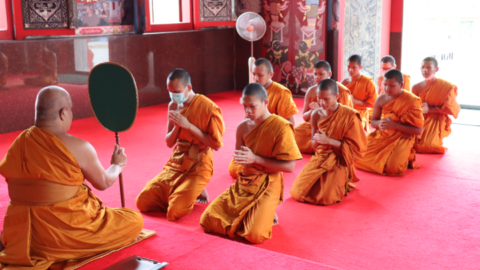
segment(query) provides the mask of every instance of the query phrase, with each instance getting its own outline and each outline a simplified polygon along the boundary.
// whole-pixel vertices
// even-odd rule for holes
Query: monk
[[[272,80],[274,74],[272,65],[270,61],[264,58],[259,58],[254,64],[252,70],[255,82],[260,83],[267,91],[269,103],[268,105],[268,109],[271,114],[275,114],[287,120],[295,126],[295,114],[299,112],[293,99],[291,91],[282,85]],[[229,165],[229,173],[235,180],[241,170],[241,165],[237,163],[232,159]]]
[[[332,73],[330,64],[326,61],[318,61],[314,66],[315,82],[317,85],[312,87],[306,92],[303,113],[303,118],[305,122],[299,125],[295,129],[295,139],[301,152],[305,154],[313,154],[314,152],[311,142],[311,128],[310,119],[313,111],[319,108],[319,103],[317,97],[317,86],[323,80],[331,77]],[[350,90],[337,81],[338,91],[338,103],[345,105],[345,106],[353,108]]]
[[[353,161],[362,158],[367,147],[367,141],[360,115],[357,111],[338,102],[339,90],[337,83],[331,79],[324,79],[319,84],[316,93],[321,106],[312,113],[311,119],[312,145],[316,152],[297,177],[290,191],[290,195],[297,201],[320,205],[330,205],[342,201],[349,191],[354,188],[353,182],[360,181],[356,176]]]
[[[342,81],[342,84],[346,86],[351,91],[352,95],[352,99],[354,108],[359,112],[362,118],[362,124],[366,132],[369,132],[369,125],[368,108],[373,108],[375,101],[377,97],[377,93],[372,79],[360,73],[363,68],[362,56],[358,55],[351,55],[348,60],[348,72],[350,77]]]
[[[295,167],[295,161],[302,158],[294,139],[293,125],[282,117],[272,114],[268,111],[269,101],[265,88],[259,83],[251,83],[244,88],[241,102],[244,107],[246,116],[244,121],[238,125],[236,135],[236,148],[234,156],[235,162],[242,165],[242,169],[234,184],[216,198],[207,208],[201,217],[200,223],[203,230],[209,233],[215,233],[235,238],[245,239],[253,243],[260,243],[272,237],[272,226],[278,223],[278,219],[275,213],[277,205],[283,201],[283,172],[292,172]]]
[[[378,76],[377,81],[377,87],[378,93],[379,95],[384,93],[383,84],[383,75],[388,71],[392,69],[396,69],[396,62],[394,57],[390,55],[387,55],[381,59],[380,70],[380,76]],[[403,73],[402,73],[404,80],[404,90],[405,90],[410,92],[411,90],[410,76]],[[369,107],[368,112],[370,121],[373,113],[373,109]]]
[[[175,147],[169,160],[164,167],[162,172],[148,182],[136,199],[136,205],[141,212],[160,211],[167,212],[167,219],[173,221],[189,214],[193,209],[195,201],[202,203],[208,203],[208,194],[205,188],[213,174],[213,150],[219,150],[223,145],[222,138],[225,128],[220,108],[208,98],[200,94],[195,94],[192,89],[191,79],[189,73],[182,69],[175,69],[168,75],[167,86],[172,100],[168,106],[169,112],[167,126],[166,143],[169,148]]]
[[[376,130],[371,133],[367,136],[367,151],[363,158],[354,162],[356,168],[375,173],[387,175],[402,175],[408,167],[413,168],[413,163],[415,160],[415,155],[414,144],[416,136],[422,133],[424,121],[420,99],[415,95],[407,91],[403,91],[403,76],[400,71],[393,69],[384,74],[384,85],[385,93],[380,95],[376,100],[371,123]]]
[[[430,153],[443,154],[446,148],[443,145],[443,139],[451,134],[451,125],[452,121],[449,115],[457,118],[460,111],[460,107],[456,100],[457,94],[457,87],[454,85],[442,79],[434,77],[436,73],[439,69],[437,60],[432,57],[428,57],[423,60],[422,67],[422,74],[425,80],[413,86],[413,93],[420,97],[423,103],[423,112],[425,119],[425,123],[422,134],[417,139],[415,147],[416,151],[420,153]]]
[[[37,96],[36,105],[35,125],[21,133],[13,143],[0,164],[0,173],[7,179],[10,201],[6,213],[1,241],[5,248],[0,253],[0,270],[6,266],[25,269],[47,269],[53,264],[92,256],[106,251],[123,247],[131,243],[141,232],[143,225],[142,216],[136,211],[125,208],[110,208],[103,206],[101,201],[83,181],[87,180],[95,189],[104,190],[112,186],[128,162],[123,148],[115,146],[111,160],[111,165],[106,171],[102,166],[93,147],[87,142],[66,133],[70,128],[72,121],[72,103],[68,92],[59,87],[50,86],[40,90]]]
[[[381,60],[380,69],[380,75],[377,79],[377,85],[378,93],[379,95],[384,93],[383,84],[383,75],[387,72],[392,69],[396,69],[397,67],[396,62],[394,57],[390,55],[386,55],[388,56],[384,56]],[[404,90],[411,92],[411,87],[410,76],[403,73],[402,73],[404,80]]]

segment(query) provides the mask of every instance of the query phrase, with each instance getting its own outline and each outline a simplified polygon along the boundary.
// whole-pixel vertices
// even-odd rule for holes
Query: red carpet
[[[357,171],[360,181],[357,188],[339,204],[325,207],[302,204],[290,198],[288,192],[296,176],[308,160],[309,156],[298,162],[294,173],[285,174],[285,202],[276,209],[281,223],[273,228],[273,238],[259,245],[247,245],[215,236],[204,234],[199,225],[199,219],[206,206],[197,204],[191,215],[174,222],[167,221],[164,213],[145,214],[145,228],[156,230],[159,235],[86,266],[82,269],[101,269],[132,254],[172,263],[166,269],[228,269],[239,268],[262,269],[322,269],[328,266],[345,269],[480,269],[480,217],[479,213],[480,199],[479,127],[454,125],[452,135],[444,141],[449,149],[445,155],[417,155],[417,163],[422,167],[417,170],[408,170],[404,177],[388,177]],[[164,142],[167,105],[165,104],[140,109],[136,123],[130,130],[120,135],[120,141],[128,156],[128,164],[124,174],[127,207],[135,208],[134,200],[146,182],[160,172],[171,152]],[[209,96],[222,108],[226,126],[223,149],[215,153],[215,174],[207,187],[212,200],[233,183],[227,170],[234,148],[236,126],[243,118],[243,109],[239,102],[240,93],[232,91]],[[103,129],[94,118],[74,121],[70,133],[92,143],[104,165],[108,166],[114,143],[114,134]],[[120,203],[118,184],[103,192],[94,192],[109,206],[118,207]],[[20,132],[0,135],[0,156],[3,157],[10,144]],[[0,182],[0,215],[4,215],[8,199],[5,181]],[[296,99],[298,108],[302,108],[304,100]],[[302,122],[300,112],[297,116],[297,124]]]

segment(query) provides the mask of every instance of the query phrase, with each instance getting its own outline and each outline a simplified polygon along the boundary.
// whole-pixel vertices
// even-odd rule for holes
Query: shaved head
[[[363,61],[362,56],[355,54],[353,55],[352,55],[348,58],[348,62],[352,62],[358,64],[356,65],[361,66],[363,65]]]
[[[393,56],[389,55],[386,56],[381,59],[382,64],[383,63],[389,63],[393,66],[397,65],[396,64],[395,58]]]
[[[169,81],[173,81],[179,79],[182,85],[184,86],[191,85],[191,79],[190,75],[186,70],[178,68],[176,68],[168,75],[168,79]]]
[[[254,63],[254,65],[258,67],[259,66],[264,65],[267,69],[268,73],[274,72],[273,71],[273,67],[270,61],[264,58],[261,58],[257,59]]]
[[[438,61],[433,57],[425,57],[427,58],[423,59],[423,62],[432,62],[434,66],[434,68],[437,68],[438,66]]]
[[[330,64],[326,61],[320,60],[322,61],[318,61],[314,66],[315,69],[320,68],[324,69],[327,72],[331,72],[331,68]]]
[[[329,78],[326,79],[322,80],[319,84],[317,88],[318,91],[330,91],[333,95],[337,95],[338,93],[338,87],[337,82]]]
[[[51,121],[55,121],[59,117],[61,110],[65,108],[70,109],[72,105],[71,98],[68,92],[64,89],[60,87],[56,86],[47,86],[39,91],[36,101],[36,110],[35,121],[38,122]]]
[[[257,83],[250,83],[244,88],[243,92],[243,96],[255,96],[262,102],[266,99],[268,99],[268,95],[265,88],[261,84]]]

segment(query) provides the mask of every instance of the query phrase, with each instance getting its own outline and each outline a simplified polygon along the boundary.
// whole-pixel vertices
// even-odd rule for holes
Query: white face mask
[[[179,105],[183,103],[187,100],[188,96],[188,94],[186,98],[184,95],[184,93],[175,93],[169,92],[171,100],[178,104]]]

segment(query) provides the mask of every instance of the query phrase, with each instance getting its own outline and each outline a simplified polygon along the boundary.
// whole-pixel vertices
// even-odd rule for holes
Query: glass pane
[[[180,23],[180,0],[150,0],[151,24],[165,24]]]
[[[402,64],[402,71],[411,76],[412,84],[420,82],[423,78],[420,71],[421,60],[426,57],[433,56],[439,61],[439,70],[437,76],[458,86],[458,92],[457,103],[464,105],[480,106],[480,90],[477,81],[477,66],[480,61],[480,55],[477,51],[480,40],[480,0],[461,0],[452,4],[452,0],[405,0],[404,5]]]
[[[6,3],[5,0],[0,0],[0,31],[4,31],[7,30],[8,27],[7,22]],[[9,1],[11,0],[7,0]]]

